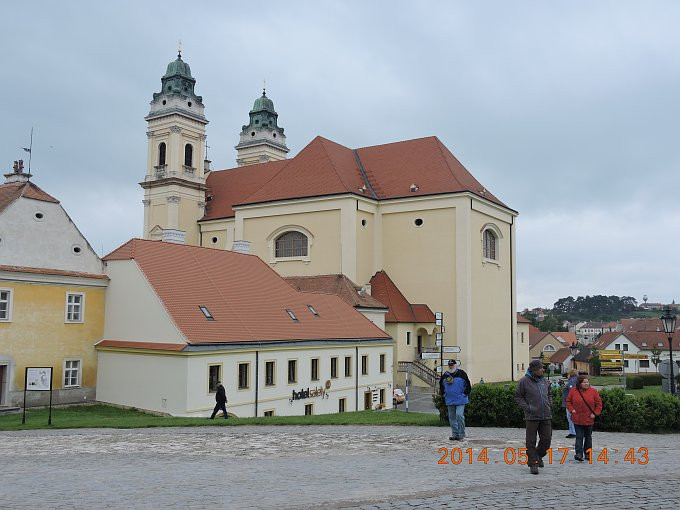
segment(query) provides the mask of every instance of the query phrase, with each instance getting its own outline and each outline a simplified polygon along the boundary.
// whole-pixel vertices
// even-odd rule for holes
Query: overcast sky
[[[672,1],[375,1],[215,2],[0,1],[0,115],[0,164],[5,172],[21,157],[34,126],[33,181],[58,199],[97,252],[107,253],[132,237],[141,235],[143,216],[141,181],[145,174],[147,144],[145,116],[168,63],[175,58],[179,39],[206,108],[209,155],[216,169],[234,167],[237,138],[265,78],[293,156],[318,134],[352,148],[436,135],[485,187],[520,214],[517,220],[518,307],[552,306],[559,297],[600,294],[626,295],[661,303],[680,299],[680,200],[680,2]]]

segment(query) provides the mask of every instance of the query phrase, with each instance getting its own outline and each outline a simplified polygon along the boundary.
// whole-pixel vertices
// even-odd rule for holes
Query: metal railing
[[[418,377],[423,381],[432,387],[436,389],[439,378],[436,372],[425,365],[418,361],[409,362],[407,361],[398,361],[398,372],[407,372],[410,364],[410,373]]]

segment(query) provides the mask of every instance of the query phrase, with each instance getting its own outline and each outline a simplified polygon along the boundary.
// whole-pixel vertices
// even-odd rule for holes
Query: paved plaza
[[[512,458],[523,445],[523,429],[468,428],[469,439],[456,443],[449,441],[447,427],[289,426],[241,426],[181,428],[52,430],[0,432],[0,507],[10,509],[201,509],[205,508],[238,509],[359,508],[363,509],[518,508],[594,507],[611,508],[676,508],[680,499],[680,435],[654,435],[594,432],[595,449],[608,448],[609,464],[596,460],[592,465],[576,463],[571,449],[563,465],[558,447],[573,447],[572,441],[564,438],[564,431],[553,431],[553,464],[547,464],[536,477]],[[630,448],[634,448],[635,464],[631,464],[623,459]],[[486,465],[478,456],[485,447],[488,459]],[[461,463],[452,464],[450,450],[457,447],[452,460]],[[648,459],[640,448],[648,448]],[[448,464],[437,464],[443,456]]]

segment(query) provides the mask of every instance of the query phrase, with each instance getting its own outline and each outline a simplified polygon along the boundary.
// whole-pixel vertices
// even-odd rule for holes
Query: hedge
[[[662,381],[663,377],[657,373],[651,373],[647,374],[641,374],[637,375],[642,379],[644,386],[658,386],[662,385]]]
[[[626,389],[642,389],[644,385],[643,383],[643,379],[641,377],[637,376],[627,376],[626,379]]]
[[[680,432],[680,398],[667,394],[654,394],[637,397],[627,396],[621,388],[599,391],[603,404],[603,412],[596,420],[594,430],[621,432]],[[470,426],[523,428],[525,424],[523,412],[515,402],[515,384],[496,385],[490,384],[473,385],[469,403],[465,409],[466,424]],[[561,407],[562,389],[553,389],[552,428],[567,430],[567,423],[565,409]],[[448,423],[448,413],[440,394],[436,392],[433,399],[439,411],[441,421]]]

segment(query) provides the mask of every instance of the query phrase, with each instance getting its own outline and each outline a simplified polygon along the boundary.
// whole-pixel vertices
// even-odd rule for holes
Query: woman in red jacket
[[[584,462],[584,456],[590,449],[590,454],[592,459],[592,430],[595,417],[601,414],[602,408],[602,401],[597,390],[591,387],[587,376],[582,375],[578,377],[577,385],[570,390],[566,400],[567,408],[571,413],[571,417],[575,427],[576,435],[575,446],[576,454],[574,458],[580,462]]]

